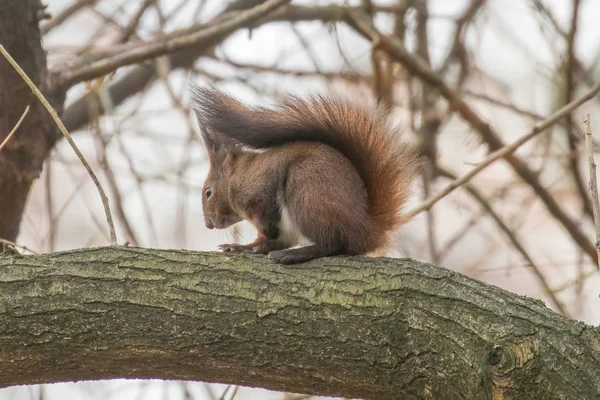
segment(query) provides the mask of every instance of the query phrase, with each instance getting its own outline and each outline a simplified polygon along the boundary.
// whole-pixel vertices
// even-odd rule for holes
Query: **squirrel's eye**
[[[212,195],[212,189],[211,187],[207,187],[205,190],[205,194],[207,199]]]

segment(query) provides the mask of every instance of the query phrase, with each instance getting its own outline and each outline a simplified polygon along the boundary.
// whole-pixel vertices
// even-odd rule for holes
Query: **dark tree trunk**
[[[26,107],[30,105],[30,112],[17,132],[0,152],[0,238],[14,241],[18,234],[23,212],[31,185],[40,174],[44,160],[58,137],[51,119],[43,107],[35,97],[28,86],[5,59],[0,56],[0,143],[7,136],[23,113]],[[37,16],[42,14],[42,7],[39,0],[0,0],[0,42],[36,84],[43,90],[46,76],[46,55],[42,47]],[[55,93],[49,98],[60,113],[64,99],[64,93]]]
[[[117,247],[89,249],[35,256],[0,256],[0,387],[34,383],[117,378],[157,378],[232,383],[294,392],[378,399],[597,399],[600,392],[600,333],[595,329],[553,313],[539,301],[526,298],[484,284],[451,271],[410,260],[329,258],[291,267],[272,264],[263,257]]]

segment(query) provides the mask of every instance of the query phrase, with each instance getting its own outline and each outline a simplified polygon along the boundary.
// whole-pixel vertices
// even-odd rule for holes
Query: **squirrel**
[[[250,107],[217,88],[193,86],[191,92],[195,111],[210,164],[208,175],[203,187],[202,204],[206,228],[223,229],[246,219],[259,231],[256,240],[249,244],[222,244],[218,248],[225,252],[242,252],[268,255],[269,259],[281,264],[301,263],[317,258],[338,255],[367,255],[388,250],[392,238],[391,233],[407,221],[400,211],[409,196],[409,187],[420,163],[418,154],[402,137],[404,129],[388,122],[388,109],[376,102],[361,104],[326,95],[314,95],[303,98],[290,94],[276,107]]]

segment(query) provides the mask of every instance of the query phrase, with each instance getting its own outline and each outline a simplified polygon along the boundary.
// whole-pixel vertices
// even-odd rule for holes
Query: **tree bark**
[[[58,138],[52,120],[26,84],[4,58],[0,56],[0,143],[7,136],[23,113],[26,107],[30,105],[30,111],[20,128],[0,153],[0,238],[15,241],[18,234],[21,219],[31,185],[40,175],[44,160]],[[38,20],[42,7],[39,0],[2,0],[0,4],[0,42],[20,65],[33,81],[43,89],[46,76],[46,55],[41,43]],[[64,99],[64,91],[56,90],[49,99],[60,113]]]
[[[540,301],[522,297],[441,268],[407,259],[327,258],[292,267],[272,264],[265,257],[119,247],[107,247],[31,256],[0,255],[0,387],[24,384],[119,378],[155,378],[230,383],[292,392],[373,399],[597,399],[600,392],[600,331],[552,312]]]

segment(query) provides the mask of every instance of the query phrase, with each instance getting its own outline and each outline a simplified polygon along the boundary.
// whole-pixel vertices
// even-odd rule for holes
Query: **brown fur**
[[[207,227],[224,228],[243,219],[249,220],[259,231],[258,240],[248,245],[221,245],[222,250],[268,253],[270,258],[283,263],[301,262],[317,257],[335,254],[364,254],[384,249],[389,245],[389,233],[406,221],[400,210],[409,195],[409,185],[418,166],[417,156],[402,139],[400,129],[389,124],[386,109],[320,96],[305,99],[289,96],[276,108],[250,108],[216,89],[198,88],[193,92],[198,118],[212,165],[204,187],[213,189],[211,197],[202,197]],[[313,245],[295,249],[287,249],[297,243],[287,243],[279,228],[284,208],[292,223]],[[243,147],[263,150],[257,153]]]

